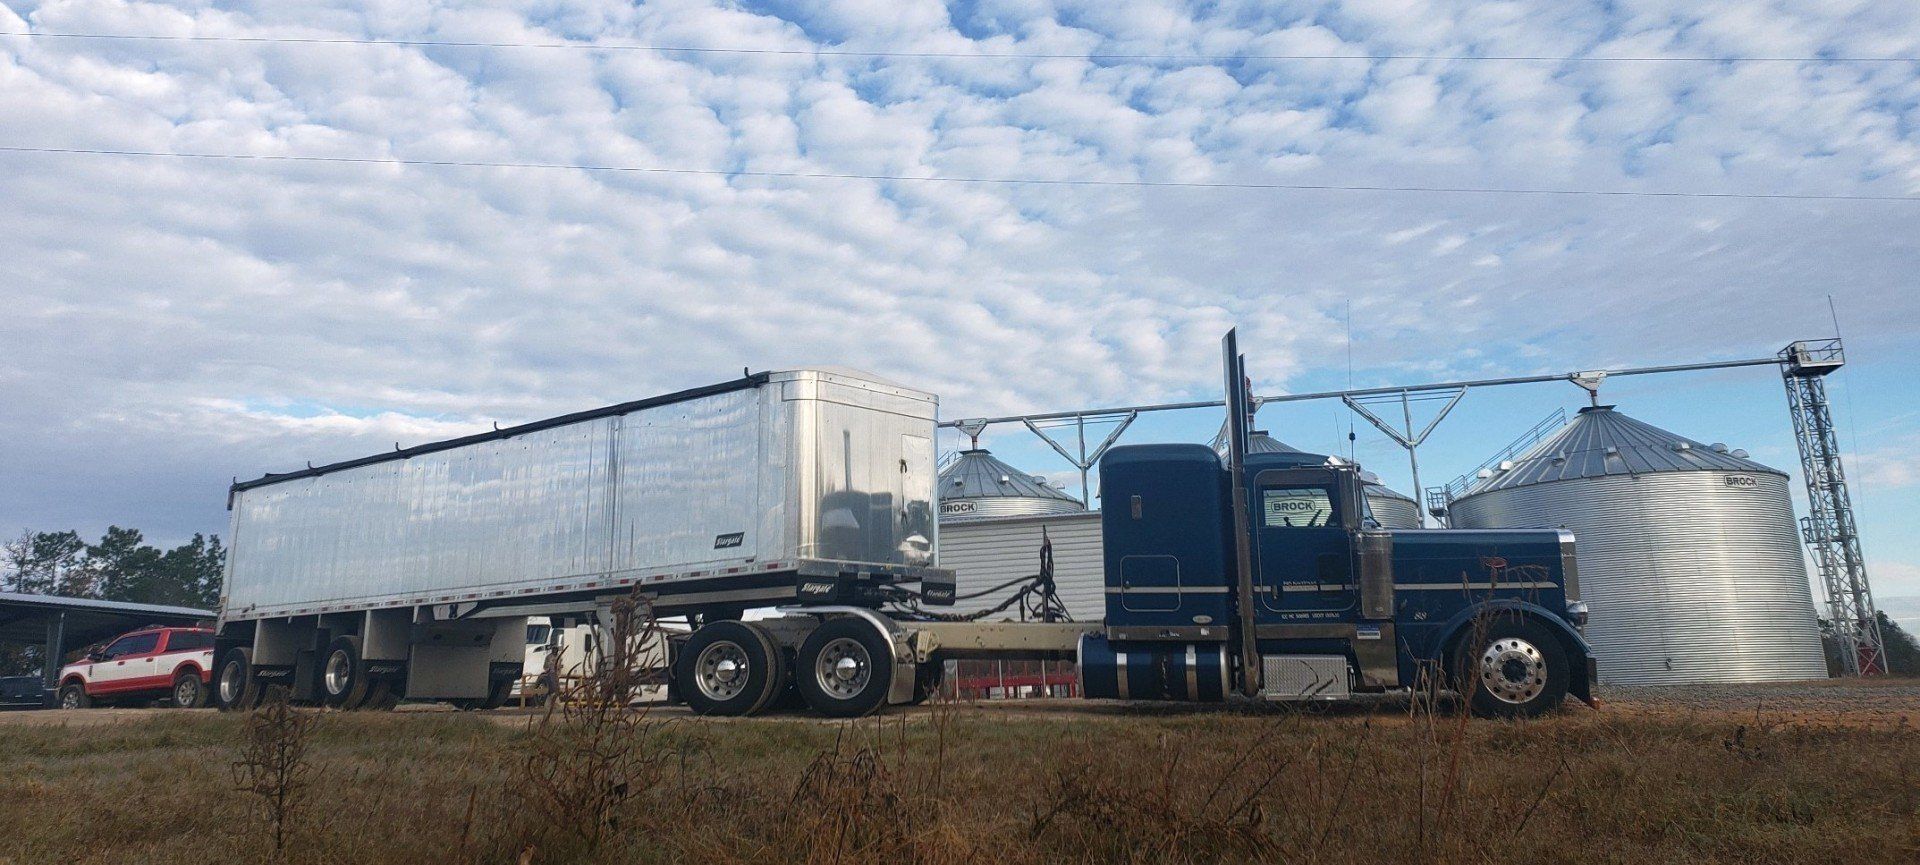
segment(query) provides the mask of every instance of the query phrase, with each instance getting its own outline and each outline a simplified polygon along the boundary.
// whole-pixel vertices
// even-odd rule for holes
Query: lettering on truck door
[[[1340,503],[1331,485],[1282,483],[1260,485],[1254,506],[1259,607],[1288,619],[1337,618],[1339,614],[1353,608],[1356,598],[1349,543]]]

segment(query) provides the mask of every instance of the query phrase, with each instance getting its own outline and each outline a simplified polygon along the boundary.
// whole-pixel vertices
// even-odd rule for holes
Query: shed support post
[[[61,659],[64,655],[65,627],[66,611],[60,610],[47,620],[47,634],[44,648],[43,667],[43,688],[50,693],[57,689],[58,677],[61,667]]]

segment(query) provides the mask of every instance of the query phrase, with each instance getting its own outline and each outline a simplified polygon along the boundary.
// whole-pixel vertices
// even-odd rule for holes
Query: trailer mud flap
[[[1089,634],[1080,641],[1079,671],[1083,695],[1090,698],[1200,702],[1224,702],[1229,687],[1227,647],[1223,644],[1115,643],[1100,635]]]

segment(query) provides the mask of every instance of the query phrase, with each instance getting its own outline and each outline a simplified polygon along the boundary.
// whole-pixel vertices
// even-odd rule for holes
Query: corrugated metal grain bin
[[[958,594],[978,591],[1039,572],[1043,531],[1053,547],[1055,589],[1074,621],[1100,621],[1105,614],[1101,521],[1097,511],[1066,514],[1046,514],[946,522],[941,525],[940,551],[941,567],[955,570]],[[955,604],[956,612],[971,612],[994,606],[1011,591]]]
[[[1596,650],[1603,683],[1636,684],[1812,679],[1826,676],[1817,622],[1785,474],[1718,445],[1704,445],[1600,406],[1583,410],[1574,422],[1482,480],[1449,506],[1455,528],[1566,527],[1575,533],[1581,594],[1592,610],[1586,634]]]

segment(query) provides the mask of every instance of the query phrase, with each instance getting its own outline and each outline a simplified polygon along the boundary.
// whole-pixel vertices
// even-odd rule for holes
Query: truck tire
[[[400,704],[402,683],[383,679],[370,683],[368,695],[360,708],[367,711],[390,711]]]
[[[679,695],[695,713],[703,715],[741,716],[755,714],[768,706],[786,683],[784,658],[773,640],[759,627],[737,621],[716,621],[700,628],[688,639],[676,658],[674,676]]]
[[[209,691],[198,670],[187,669],[176,672],[171,691],[171,702],[176,708],[193,709],[201,708],[206,705]]]
[[[255,679],[251,656],[251,650],[247,648],[233,648],[227,652],[216,672],[213,691],[216,705],[223,711],[248,711],[255,707],[261,699],[261,684]]]
[[[76,682],[70,682],[59,689],[59,707],[65,709],[85,709],[92,707],[92,699],[86,692],[83,684]]]
[[[1457,687],[1473,716],[1498,719],[1531,718],[1557,708],[1565,698],[1570,680],[1569,660],[1563,644],[1550,630],[1527,618],[1499,617],[1479,633],[1472,629],[1459,643],[1452,661]]]
[[[479,704],[478,708],[485,710],[492,710],[501,708],[511,700],[512,690],[516,680],[512,679],[498,679],[490,683],[488,694]]]
[[[326,705],[337,709],[350,710],[357,708],[365,702],[369,689],[369,679],[361,653],[361,640],[355,636],[341,636],[332,640],[321,664],[319,690],[322,702]]]
[[[800,693],[815,711],[833,717],[857,717],[869,714],[885,704],[892,681],[894,664],[890,642],[867,621],[852,617],[828,619],[807,637],[798,651],[796,681]]]

